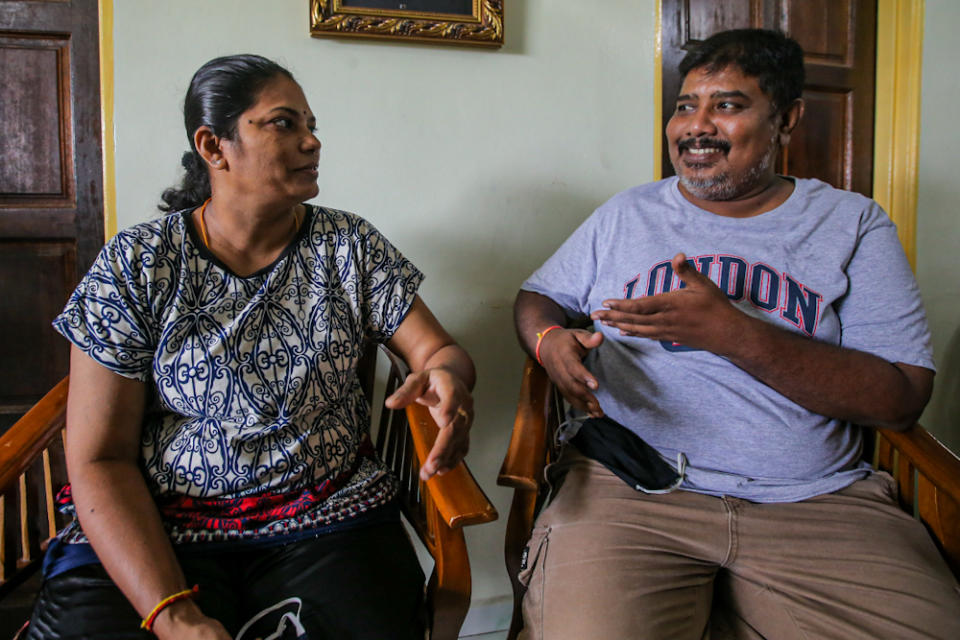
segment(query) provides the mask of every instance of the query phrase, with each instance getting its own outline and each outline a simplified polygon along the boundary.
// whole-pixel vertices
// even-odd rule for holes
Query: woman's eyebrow
[[[307,112],[305,111],[299,111],[291,107],[287,106],[278,106],[271,109],[269,113],[272,113],[276,111],[282,111],[290,114],[296,116],[302,115],[306,116]]]

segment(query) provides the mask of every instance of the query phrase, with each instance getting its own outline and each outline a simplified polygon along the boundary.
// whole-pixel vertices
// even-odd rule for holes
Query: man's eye
[[[740,109],[740,104],[733,102],[720,102],[717,106],[718,109],[727,111]]]
[[[693,105],[687,104],[678,104],[676,107],[676,112],[680,113],[683,112],[687,112],[693,110]]]

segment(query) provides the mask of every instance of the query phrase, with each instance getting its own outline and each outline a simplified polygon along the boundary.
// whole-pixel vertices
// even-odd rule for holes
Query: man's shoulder
[[[799,204],[807,213],[816,212],[824,216],[828,216],[838,224],[853,224],[864,230],[880,227],[892,224],[888,216],[876,201],[860,193],[837,188],[820,180],[812,178],[794,178],[801,199]]]
[[[638,185],[624,190],[616,194],[599,207],[597,211],[601,212],[646,209],[652,205],[659,206],[669,206],[671,189],[674,189],[675,177],[671,177]]]
[[[793,178],[797,188],[804,199],[810,201],[817,200],[832,201],[838,204],[861,209],[873,206],[878,206],[874,200],[862,194],[856,192],[838,188],[815,178]]]

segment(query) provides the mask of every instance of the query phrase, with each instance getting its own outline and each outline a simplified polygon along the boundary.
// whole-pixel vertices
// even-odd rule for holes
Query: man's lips
[[[715,154],[726,154],[730,149],[730,144],[723,140],[703,139],[685,139],[677,142],[678,150],[681,155],[686,154],[693,159],[706,159]]]

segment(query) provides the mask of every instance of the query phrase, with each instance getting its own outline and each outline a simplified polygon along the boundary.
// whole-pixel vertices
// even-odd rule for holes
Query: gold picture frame
[[[310,0],[310,32],[312,37],[364,37],[450,44],[500,47],[503,43],[503,0],[462,0],[455,2],[448,0],[403,0]],[[440,8],[463,5],[462,13],[443,12]],[[466,7],[471,7],[471,13],[466,13]],[[414,5],[418,10],[408,9]]]

